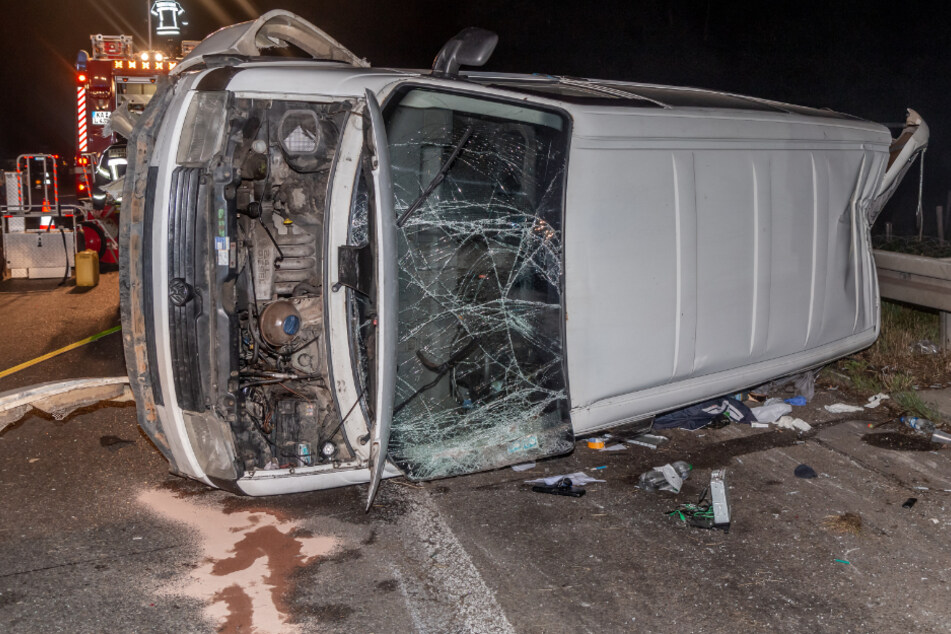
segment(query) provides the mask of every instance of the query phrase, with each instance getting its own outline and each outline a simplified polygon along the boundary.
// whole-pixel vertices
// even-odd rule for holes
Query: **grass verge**
[[[826,368],[819,377],[824,383],[847,389],[865,398],[879,392],[886,392],[891,395],[895,405],[905,412],[936,421],[940,420],[939,414],[916,393],[918,389],[945,387],[951,385],[951,354],[937,349],[940,328],[938,312],[882,300],[882,328],[878,340],[868,349],[842,359]]]

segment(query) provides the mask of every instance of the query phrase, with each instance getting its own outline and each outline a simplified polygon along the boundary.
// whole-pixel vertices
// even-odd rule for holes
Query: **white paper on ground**
[[[523,463],[511,466],[512,470],[519,472],[531,469],[536,466],[536,462],[529,462],[527,463]]]
[[[809,424],[802,420],[791,416],[784,416],[773,423],[776,425],[783,428],[796,430],[799,431],[808,431],[812,428]]]
[[[890,398],[888,394],[883,393],[879,393],[871,397],[870,397],[864,407],[869,409],[873,409],[878,407],[882,401]]]
[[[582,486],[594,482],[606,482],[605,480],[595,479],[582,472],[577,472],[569,474],[559,475],[525,481],[529,484],[538,484],[553,485],[563,478],[569,478],[574,486]]]
[[[843,403],[837,403],[830,405],[826,405],[824,409],[828,412],[833,414],[854,413],[863,411],[862,407],[850,405]]]

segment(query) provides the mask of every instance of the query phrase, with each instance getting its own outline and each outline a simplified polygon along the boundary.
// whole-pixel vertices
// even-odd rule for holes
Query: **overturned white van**
[[[929,136],[926,125],[912,112],[904,135],[894,141],[885,127],[838,113],[703,90],[545,76],[460,72],[459,66],[484,64],[496,42],[492,33],[469,28],[446,45],[430,73],[372,68],[314,26],[287,12],[277,11],[212,34],[183,61],[151,102],[132,134],[122,214],[122,317],[129,374],[141,425],[179,473],[234,492],[261,495],[371,482],[371,498],[382,476],[434,479],[570,452],[575,436],[630,422],[825,363],[869,345],[878,334],[879,299],[870,246],[869,226]],[[261,48],[288,43],[309,54],[312,60],[261,57]]]

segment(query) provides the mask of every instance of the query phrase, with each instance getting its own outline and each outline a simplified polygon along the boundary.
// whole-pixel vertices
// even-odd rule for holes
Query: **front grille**
[[[201,380],[198,323],[203,310],[199,290],[203,276],[202,242],[199,238],[198,214],[201,202],[205,198],[201,178],[201,168],[177,168],[173,174],[169,210],[168,259],[169,317],[170,343],[174,382],[179,406],[183,409],[193,411],[202,411],[206,409]]]
[[[150,379],[154,400],[157,405],[164,405],[164,398],[158,368],[157,354],[155,336],[155,314],[153,275],[153,246],[154,204],[158,167],[149,167],[147,178],[145,201],[146,214],[143,229],[142,245],[143,261],[142,271],[145,330],[148,335],[146,339],[147,359]]]

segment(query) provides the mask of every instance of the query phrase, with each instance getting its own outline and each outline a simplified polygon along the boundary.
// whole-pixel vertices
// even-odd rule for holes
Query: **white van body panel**
[[[632,420],[760,382],[853,352],[870,344],[878,333],[878,297],[865,210],[873,198],[887,161],[890,136],[885,127],[853,122],[818,124],[793,115],[777,116],[742,113],[674,114],[653,111],[644,114],[576,113],[569,168],[565,225],[566,257],[567,359],[574,428],[579,434],[625,419]]]

